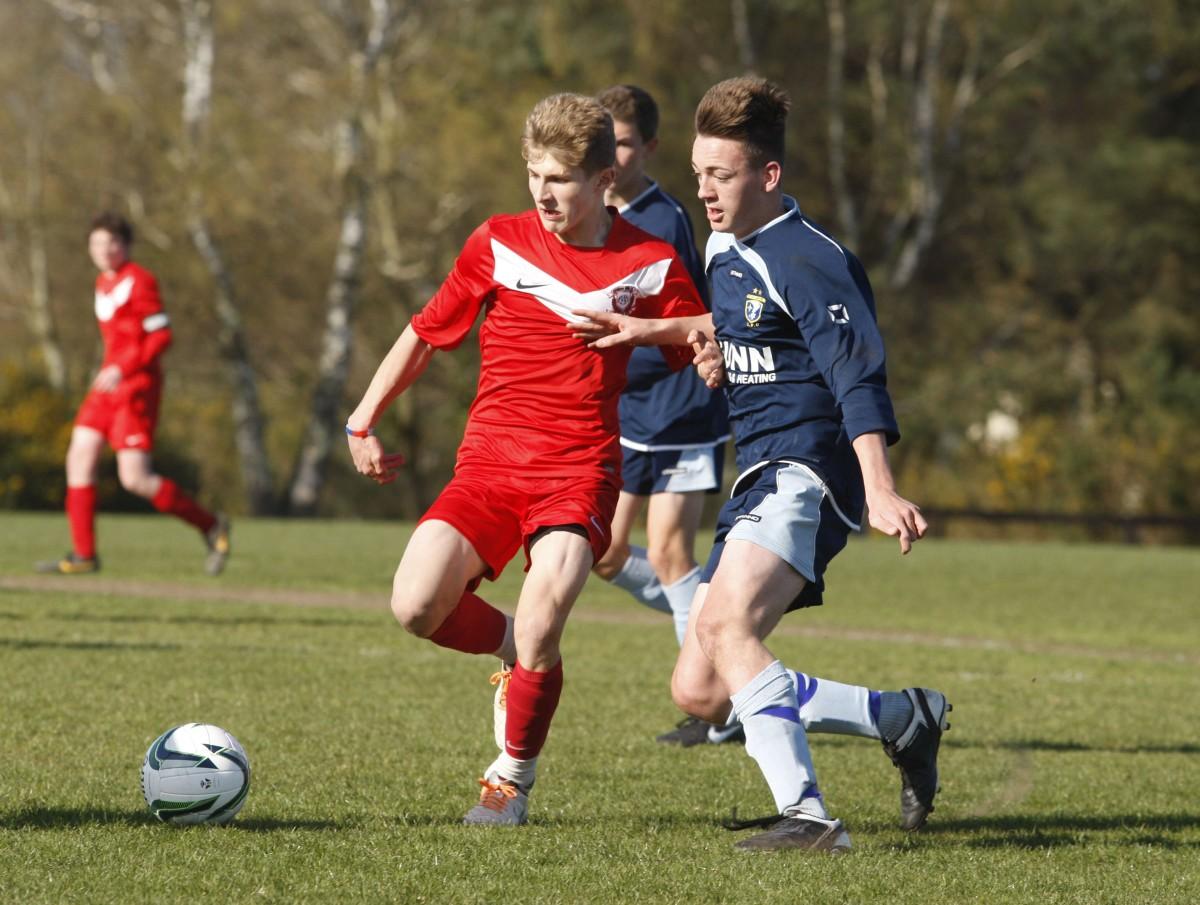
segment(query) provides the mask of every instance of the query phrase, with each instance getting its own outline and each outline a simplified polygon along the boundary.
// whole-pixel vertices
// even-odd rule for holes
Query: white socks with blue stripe
[[[792,671],[802,721],[806,730],[812,732],[850,735],[892,741],[908,727],[914,712],[912,703],[903,692],[874,691],[862,686],[853,686]]]
[[[675,631],[678,643],[682,647],[686,632],[691,605],[696,590],[701,582],[701,570],[699,566],[695,566],[692,570],[672,584],[662,586],[662,591],[669,604],[673,616]]]
[[[876,697],[875,710],[878,710],[877,694],[864,687],[854,686],[789,671],[794,684],[799,704],[800,716],[808,732],[841,734],[872,738],[880,737],[872,710],[872,697]]]
[[[647,557],[645,548],[630,546],[629,555],[619,572],[610,579],[611,583],[627,591],[639,602],[646,606],[664,613],[672,613],[672,608],[665,595],[661,584]]]
[[[801,717],[794,675],[777,660],[767,666],[744,687],[732,695],[731,703],[745,730],[747,752],[757,763],[772,793],[779,813],[784,814],[800,812],[824,819],[828,818],[816,782],[815,773]]]

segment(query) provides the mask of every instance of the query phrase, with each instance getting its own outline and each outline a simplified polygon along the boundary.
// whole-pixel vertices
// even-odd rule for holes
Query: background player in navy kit
[[[705,495],[719,490],[729,429],[724,397],[706,387],[692,368],[672,372],[656,348],[634,348],[620,405],[623,486],[612,525],[612,545],[593,571],[629,592],[639,603],[672,615],[678,642],[683,645],[691,603],[702,573],[693,553]],[[658,107],[649,93],[635,85],[615,85],[597,96],[613,117],[616,145],[615,180],[605,194],[605,203],[616,208],[626,220],[673,245],[707,304],[707,281],[696,247],[691,221],[683,207],[646,174],[646,163],[657,147]],[[716,726],[689,716],[673,730],[657,737],[660,742],[687,745],[741,739],[740,726]],[[647,548],[630,545],[630,531],[643,509],[647,508]]]
[[[788,96],[763,79],[741,78],[721,82],[708,91],[697,109],[693,164],[712,233],[706,253],[713,314],[670,324],[603,315],[592,317],[597,332],[618,330],[593,344],[670,342],[687,328],[710,385],[726,384],[740,475],[718,521],[716,542],[697,595],[672,682],[674,701],[686,711],[716,723],[732,708],[744,725],[748,753],[758,762],[781,815],[767,831],[737,843],[741,849],[842,851],[851,845],[844,826],[826,813],[809,752],[805,729],[878,738],[901,772],[901,825],[910,830],[924,825],[938,787],[937,754],[949,704],[941,693],[920,687],[885,693],[786,670],[763,642],[788,610],[820,604],[825,566],[843,546],[865,501],[872,526],[898,538],[903,554],[927,529],[918,507],[897,494],[885,450],[900,437],[886,385],[883,344],[875,322],[874,300],[865,272],[855,257],[805,217],[781,186]]]

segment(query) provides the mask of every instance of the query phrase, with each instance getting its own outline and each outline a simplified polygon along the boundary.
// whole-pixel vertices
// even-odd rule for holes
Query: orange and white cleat
[[[516,784],[500,777],[494,779],[482,778],[478,780],[481,787],[480,800],[463,818],[463,825],[502,825],[517,826],[526,824],[528,817],[528,793]]]
[[[207,549],[205,564],[205,572],[211,576],[219,575],[223,570],[227,560],[231,553],[231,523],[228,517],[222,513],[217,513],[215,523],[204,536]]]
[[[57,560],[42,561],[35,564],[35,571],[47,574],[60,574],[65,575],[94,573],[100,570],[100,561],[98,556],[87,558],[79,557],[74,551],[69,551]]]

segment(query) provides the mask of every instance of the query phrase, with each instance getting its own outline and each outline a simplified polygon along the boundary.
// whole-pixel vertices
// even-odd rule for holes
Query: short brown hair
[[[744,143],[751,161],[760,167],[773,160],[782,163],[785,151],[785,136],[787,115],[790,108],[790,98],[783,89],[768,80],[756,77],[739,77],[723,81],[711,87],[702,98],[696,112],[695,127],[698,135],[733,139]]]
[[[610,113],[614,120],[635,125],[643,141],[647,142],[655,138],[657,134],[659,115],[657,104],[649,93],[638,86],[627,84],[619,84],[611,87],[598,94],[598,100]]]
[[[88,232],[88,236],[99,230],[103,230],[116,237],[127,247],[131,245],[134,237],[133,228],[127,219],[118,213],[111,211],[103,211],[92,218]]]
[[[536,105],[527,118],[522,138],[522,154],[527,161],[539,156],[534,150],[551,153],[567,166],[578,166],[590,175],[615,164],[615,139],[611,114],[596,99],[577,94],[563,93],[546,97]]]

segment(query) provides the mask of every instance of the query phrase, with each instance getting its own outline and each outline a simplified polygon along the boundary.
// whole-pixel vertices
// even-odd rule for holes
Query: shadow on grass
[[[31,808],[11,814],[0,814],[0,829],[24,830],[29,829],[51,830],[92,826],[122,826],[135,827],[162,824],[146,811],[108,811],[99,809]],[[303,831],[324,831],[342,828],[340,824],[326,820],[294,820],[264,817],[239,819],[220,829],[231,831],[258,832]]]
[[[150,624],[236,626],[248,626],[255,625],[276,626],[289,625],[311,627],[328,627],[361,626],[371,623],[361,620],[340,618],[282,617],[277,618],[254,615],[224,616],[192,615],[173,615],[151,612],[140,614],[109,614],[85,612],[57,612],[53,610],[41,610],[34,614],[24,614],[0,612],[0,619],[75,622],[107,624]]]
[[[18,650],[37,649],[86,650],[132,650],[155,651],[176,651],[182,649],[178,644],[146,642],[84,641],[68,641],[0,638],[0,649],[5,647]]]
[[[660,815],[638,817],[627,829],[635,828],[643,832],[653,832],[680,828],[691,829],[712,829],[721,827],[721,815],[694,815],[690,814]],[[389,823],[404,827],[421,828],[434,828],[457,827],[462,825],[462,815],[451,813],[400,814],[387,819]],[[595,829],[601,825],[595,815],[557,816],[535,812],[530,815],[529,827],[548,829]]]
[[[1200,754],[1200,744],[1194,743],[1162,744],[1158,743],[1136,744],[1091,744],[1083,742],[1048,739],[1018,739],[995,742],[966,741],[947,736],[942,742],[943,747],[950,748],[1027,751],[1042,751],[1068,753],[1088,753],[1101,752],[1127,754],[1149,753],[1154,754]]]
[[[1200,830],[1200,814],[1175,813],[1149,816],[1060,814],[1054,815],[998,815],[939,820],[934,818],[913,839],[924,839],[950,834],[968,834],[962,843],[977,848],[1049,848],[1096,844],[1101,841],[1106,845],[1156,846],[1167,849],[1200,849],[1200,839],[1178,839],[1176,833]],[[1106,834],[1100,837],[1091,834]]]

